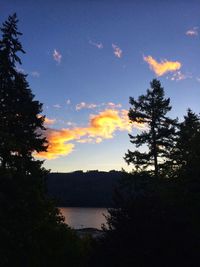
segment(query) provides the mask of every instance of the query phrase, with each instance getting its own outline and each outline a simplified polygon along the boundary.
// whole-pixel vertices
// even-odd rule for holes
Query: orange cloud
[[[45,117],[44,123],[47,125],[51,125],[55,123],[57,121],[54,119],[52,119]]]
[[[163,60],[159,63],[151,56],[144,56],[143,59],[149,64],[150,68],[151,69],[157,74],[155,75],[161,76],[168,72],[171,72],[179,70],[181,67],[181,63],[177,61],[173,61]]]
[[[87,127],[77,127],[69,129],[62,129],[58,130],[52,129],[48,129],[46,132],[46,136],[49,143],[48,151],[40,153],[36,156],[48,159],[53,159],[57,158],[61,156],[65,156],[72,152],[75,146],[72,142],[87,143],[99,143],[106,139],[114,138],[114,134],[117,130],[122,131],[130,131],[132,127],[140,128],[145,126],[144,125],[135,123],[136,124],[129,124],[128,111],[126,110],[122,110],[120,111],[112,109],[107,109],[96,115],[91,115],[90,118],[89,123]]]

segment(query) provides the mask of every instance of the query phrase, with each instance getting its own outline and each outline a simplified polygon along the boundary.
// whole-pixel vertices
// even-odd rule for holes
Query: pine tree
[[[146,130],[136,136],[130,135],[130,140],[137,148],[141,146],[146,145],[146,152],[141,152],[137,150],[133,151],[128,150],[128,152],[125,156],[125,159],[128,164],[133,163],[136,169],[143,170],[149,170],[153,165],[154,169],[154,174],[156,178],[163,170],[164,165],[168,162],[169,158],[169,154],[174,145],[174,139],[176,120],[173,120],[165,115],[171,110],[170,102],[169,98],[165,99],[164,90],[161,86],[161,82],[155,79],[150,83],[151,88],[147,90],[146,95],[140,95],[137,101],[132,97],[130,97],[130,103],[132,106],[129,111],[129,117],[131,122],[143,123],[146,127]]]
[[[200,117],[196,114],[189,108],[185,117],[184,115],[184,120],[179,126],[179,131],[177,132],[177,136],[176,145],[171,153],[171,157],[173,161],[174,171],[175,176],[187,176],[190,178],[200,177],[200,165],[199,167],[200,159]]]
[[[17,29],[17,24],[18,20],[15,13],[4,23],[1,29],[2,35],[0,39],[0,241],[0,263],[1,267],[15,266],[18,267],[28,267],[56,266],[59,259],[59,266],[66,266],[67,263],[71,266],[78,266],[78,248],[79,244],[76,236],[64,223],[64,218],[60,215],[59,211],[51,200],[46,196],[45,180],[48,172],[41,166],[43,162],[35,159],[33,155],[36,152],[45,151],[47,147],[46,139],[43,137],[44,125],[43,127],[44,116],[41,116],[42,108],[42,104],[35,100],[28,83],[26,79],[26,75],[18,71],[18,67],[21,63],[18,53],[25,53],[18,38],[21,34]]]
[[[2,33],[2,38],[0,42],[0,100],[1,98],[0,105],[0,161],[1,167],[9,169],[10,168],[25,168],[22,164],[26,164],[26,169],[28,167],[26,161],[33,161],[32,154],[35,151],[44,151],[46,148],[46,140],[41,135],[42,130],[44,130],[43,121],[44,123],[44,117],[40,115],[42,111],[42,104],[35,100],[33,95],[26,80],[26,75],[17,70],[17,64],[21,64],[21,60],[18,56],[18,52],[25,53],[20,42],[19,43],[18,36],[22,35],[17,30],[17,18],[15,13],[13,16],[9,16],[8,20],[4,23],[1,29]]]

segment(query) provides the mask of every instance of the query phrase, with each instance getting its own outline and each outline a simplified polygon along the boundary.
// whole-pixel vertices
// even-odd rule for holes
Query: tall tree
[[[18,38],[21,34],[17,29],[17,24],[18,20],[16,14],[8,18],[1,28],[2,35],[0,39],[0,241],[0,265],[3,267],[11,266],[22,267],[28,266],[33,267],[52,266],[56,266],[59,260],[59,266],[66,266],[67,263],[71,266],[78,266],[78,258],[80,258],[77,237],[64,223],[64,218],[60,215],[59,210],[55,207],[53,202],[49,200],[46,194],[45,183],[47,172],[42,166],[43,162],[35,159],[32,153],[46,150],[47,144],[46,140],[43,136],[44,126],[43,127],[44,118],[41,114],[42,110],[42,104],[35,100],[28,83],[25,75],[18,70],[21,63],[18,53],[24,51]]]
[[[137,136],[130,135],[130,140],[137,148],[146,145],[146,152],[141,152],[137,150],[133,151],[128,150],[125,156],[125,159],[128,164],[133,163],[136,169],[145,170],[149,168],[154,167],[154,174],[157,178],[161,172],[164,165],[169,159],[169,154],[174,145],[174,141],[175,127],[177,121],[169,118],[165,115],[171,110],[170,102],[169,98],[165,99],[164,89],[161,85],[160,81],[154,79],[150,84],[151,88],[147,90],[146,95],[140,95],[137,101],[132,97],[130,97],[130,103],[132,106],[129,111],[129,117],[131,122],[141,123],[145,124],[146,128],[142,133],[135,135]]]
[[[171,157],[173,161],[174,170],[174,174],[180,176],[189,176],[188,178],[200,177],[200,168],[199,164],[200,160],[200,117],[196,114],[189,108],[185,117],[184,115],[184,120],[179,126],[179,131],[177,132],[177,136],[176,145],[171,153]]]
[[[17,29],[17,22],[18,22],[16,14],[9,16],[8,20],[4,23],[1,29],[2,33],[2,37],[0,43],[0,100],[1,98],[0,105],[0,162],[2,168],[20,168],[19,163],[22,169],[22,159],[24,164],[28,161],[32,160],[32,153],[35,151],[44,151],[46,148],[46,140],[41,135],[41,131],[44,130],[43,121],[44,123],[44,117],[39,115],[42,111],[42,104],[35,100],[28,83],[26,80],[26,75],[18,71],[18,65],[22,64],[17,52],[25,53],[18,38],[21,34]]]

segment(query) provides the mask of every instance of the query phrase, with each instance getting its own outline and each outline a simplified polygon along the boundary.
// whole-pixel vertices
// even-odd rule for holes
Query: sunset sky
[[[43,113],[46,117],[47,136],[50,143],[49,152],[39,156],[46,159],[44,166],[54,171],[66,172],[77,170],[106,170],[126,168],[127,164],[123,160],[125,152],[132,147],[129,141],[128,132],[136,133],[142,129],[140,125],[129,125],[127,114],[129,107],[129,95],[136,98],[145,92],[153,78],[158,78],[165,89],[166,97],[171,97],[172,110],[169,115],[173,118],[178,116],[181,120],[189,106],[194,112],[200,113],[200,0],[171,0],[167,1],[151,0],[132,1],[128,0],[98,0],[57,0],[34,0],[0,0],[0,20],[1,24],[11,13],[17,12],[19,20],[19,29],[23,34],[21,41],[26,52],[21,58],[23,63],[18,69],[27,74],[30,86],[37,99],[43,103]]]

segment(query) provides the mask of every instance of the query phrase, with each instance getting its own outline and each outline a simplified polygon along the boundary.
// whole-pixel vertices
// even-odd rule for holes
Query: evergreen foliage
[[[173,168],[174,176],[183,178],[184,177],[188,177],[189,179],[194,178],[200,178],[200,117],[196,114],[190,109],[188,109],[187,114],[184,118],[184,121],[180,123],[179,127],[179,131],[177,132],[177,136],[176,145],[171,153],[171,157],[173,161]]]
[[[170,99],[164,99],[164,90],[161,86],[161,84],[158,80],[154,79],[150,84],[151,88],[147,90],[146,95],[140,95],[137,101],[132,97],[130,97],[130,103],[132,106],[129,111],[129,117],[131,122],[143,123],[146,127],[146,130],[136,136],[130,135],[130,140],[137,148],[144,145],[148,147],[148,152],[141,152],[137,150],[133,151],[128,150],[128,152],[125,156],[125,159],[128,164],[132,163],[137,170],[146,170],[154,166],[154,174],[157,178],[161,172],[162,173],[163,166],[168,162],[170,153],[173,147],[174,143],[175,126],[177,122],[176,120],[173,120],[165,115],[171,110]]]
[[[17,18],[15,13],[13,16],[9,16],[8,20],[3,25],[1,29],[2,33],[2,37],[0,41],[0,100],[1,98],[0,107],[0,126],[1,130],[0,135],[0,163],[2,168],[19,170],[20,169],[24,169],[28,172],[30,168],[34,168],[33,164],[38,166],[39,162],[33,160],[32,153],[35,151],[39,152],[46,150],[46,140],[42,137],[42,133],[41,131],[45,129],[43,125],[44,117],[40,115],[42,111],[42,104],[35,100],[28,83],[26,80],[26,75],[22,73],[17,69],[21,63],[18,53],[19,52],[25,53],[18,38],[22,34],[17,31]]]
[[[17,24],[18,20],[16,14],[8,17],[8,19],[1,28],[2,35],[0,39],[0,238],[1,242],[0,247],[0,267],[14,266],[19,267],[28,267],[58,266],[64,266],[68,265],[78,267],[81,259],[81,244],[74,232],[67,227],[64,223],[64,218],[60,215],[59,210],[55,207],[53,202],[47,198],[45,184],[45,177],[48,173],[42,166],[42,161],[36,160],[33,156],[35,152],[45,151],[47,147],[47,142],[43,135],[44,128],[43,124],[45,116],[41,116],[42,108],[42,104],[34,98],[26,78],[28,77],[18,70],[21,60],[18,53],[25,53],[19,40],[20,33],[17,29]]]
[[[196,192],[193,185],[198,186],[195,182],[181,180],[159,179],[154,179],[146,173],[140,174],[125,174],[116,190],[114,198],[116,206],[110,209],[107,218],[107,225],[104,229],[104,237],[94,245],[95,249],[93,256],[93,266],[117,267],[132,266],[138,266],[142,267],[151,266],[184,266],[186,267],[195,265],[199,258],[200,236],[200,221],[199,210],[200,206],[199,185]]]
[[[115,191],[114,198],[115,207],[108,210],[109,214],[107,217],[107,226],[104,226],[104,236],[100,241],[95,244],[94,258],[95,266],[107,266],[111,267],[138,266],[142,267],[151,266],[196,266],[199,257],[200,237],[200,217],[199,213],[200,205],[200,163],[200,117],[189,109],[186,116],[184,117],[184,121],[178,124],[176,120],[172,120],[166,116],[167,112],[171,110],[169,99],[164,99],[164,92],[159,81],[153,80],[151,84],[151,89],[147,90],[147,94],[139,97],[137,101],[130,97],[130,102],[133,106],[129,112],[129,117],[132,122],[146,123],[147,130],[136,136],[131,136],[131,142],[138,147],[146,144],[148,148],[148,152],[130,151],[126,154],[125,159],[128,163],[132,163],[136,166],[136,170],[131,173],[124,173],[122,178]],[[154,175],[147,169],[153,165],[154,167]],[[156,176],[159,179],[151,179]]]

